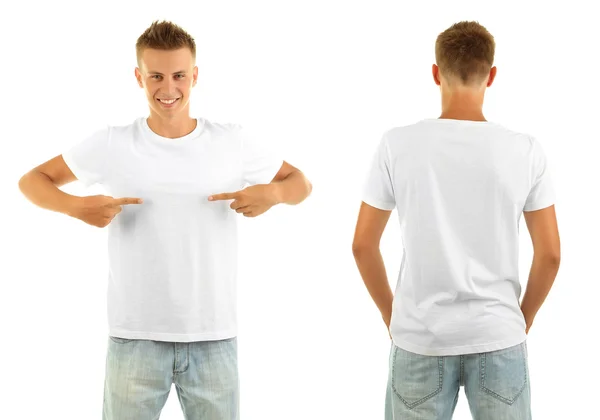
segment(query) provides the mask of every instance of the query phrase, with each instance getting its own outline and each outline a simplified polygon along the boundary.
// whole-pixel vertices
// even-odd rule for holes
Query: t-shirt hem
[[[255,185],[266,184],[271,183],[283,165],[284,161],[283,159],[277,159],[271,165],[268,170],[264,170],[264,176],[258,179]]]
[[[127,339],[148,340],[156,341],[175,342],[213,341],[232,338],[237,336],[237,331],[233,329],[229,330],[214,332],[190,333],[185,334],[175,333],[165,333],[147,332],[131,331],[119,329],[109,329],[109,335],[115,337]]]
[[[371,197],[363,197],[363,202],[373,207],[377,208],[381,210],[390,211],[394,210],[395,206],[395,204],[390,203],[370,198]]]
[[[553,200],[548,200],[546,201],[540,202],[539,204],[535,204],[524,207],[523,211],[527,212],[540,210],[551,206],[555,204]]]
[[[84,186],[89,187],[93,182],[85,176],[84,177],[83,172],[73,159],[69,151],[62,154],[62,156],[64,161],[71,171],[75,176]]]
[[[473,344],[462,346],[442,348],[432,348],[424,347],[396,338],[393,339],[394,344],[401,349],[417,354],[428,356],[450,356],[489,352],[501,350],[518,345],[526,341],[527,337],[526,333],[524,331],[523,334],[503,340],[489,343],[479,344]]]

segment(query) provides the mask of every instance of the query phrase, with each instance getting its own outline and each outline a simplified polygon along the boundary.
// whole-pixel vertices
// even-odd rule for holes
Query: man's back
[[[428,119],[409,126],[392,129],[385,134],[377,153],[376,164],[369,177],[364,197],[365,203],[383,210],[397,209],[404,246],[404,253],[395,297],[390,331],[396,345],[412,352],[427,355],[448,355],[493,351],[521,343],[526,339],[524,318],[519,306],[521,290],[518,269],[518,246],[519,222],[522,212],[540,209],[554,204],[554,195],[543,152],[536,140],[524,134],[515,132],[491,122],[447,119]]]

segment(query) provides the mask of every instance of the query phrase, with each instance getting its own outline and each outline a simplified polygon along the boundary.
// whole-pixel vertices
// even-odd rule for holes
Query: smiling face
[[[171,50],[166,50],[147,48],[141,51],[139,58],[139,66],[135,71],[136,78],[140,87],[145,91],[150,109],[151,115],[169,119],[176,117],[189,117],[189,103],[191,91],[197,82],[198,72],[192,52],[188,47]]]

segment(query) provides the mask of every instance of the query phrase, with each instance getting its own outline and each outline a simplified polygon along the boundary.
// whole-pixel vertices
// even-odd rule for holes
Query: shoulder
[[[427,127],[419,122],[410,124],[395,126],[385,131],[382,136],[380,146],[385,148],[396,147],[407,142],[408,141],[417,137],[427,132]]]
[[[105,129],[109,136],[117,136],[124,135],[129,136],[136,131],[141,128],[141,127],[145,119],[140,117],[128,123],[112,124],[107,124]]]
[[[505,145],[505,147],[509,146],[509,149],[522,155],[531,155],[537,153],[541,146],[536,137],[536,136],[529,132],[510,128],[502,124],[495,123],[491,125],[494,129],[494,134],[498,136],[499,140],[499,143]]]
[[[384,132],[383,137],[385,139],[395,141],[405,138],[409,135],[423,130],[422,124],[416,123],[407,125],[395,126],[391,128]]]
[[[490,123],[490,127],[492,127],[498,134],[503,136],[507,138],[510,138],[528,145],[532,145],[536,138],[531,134],[527,132],[512,129],[505,125],[500,123]]]
[[[222,122],[211,120],[204,118],[198,118],[198,122],[203,125],[204,130],[208,131],[214,134],[232,134],[241,132],[243,128],[240,124],[229,122]]]

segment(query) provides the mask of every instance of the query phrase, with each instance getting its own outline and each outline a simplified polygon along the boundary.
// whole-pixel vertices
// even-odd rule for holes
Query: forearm
[[[559,262],[555,260],[542,257],[537,257],[534,255],[529,277],[524,295],[521,304],[521,309],[524,315],[528,329],[533,322],[536,315],[546,298],[553,284],[559,268]]]
[[[312,186],[311,184],[301,171],[294,171],[288,175],[285,179],[271,183],[277,203],[279,204],[283,203],[293,205],[298,204],[305,200],[310,194],[312,190]]]
[[[384,262],[380,251],[378,247],[365,247],[363,248],[354,248],[353,252],[356,263],[364,283],[371,297],[379,310],[386,325],[389,328],[392,312],[393,294],[387,278]]]
[[[31,171],[22,177],[19,182],[19,188],[26,198],[34,204],[44,209],[71,215],[76,203],[81,198],[76,196],[70,195],[62,191],[54,184],[50,178],[41,172]]]

